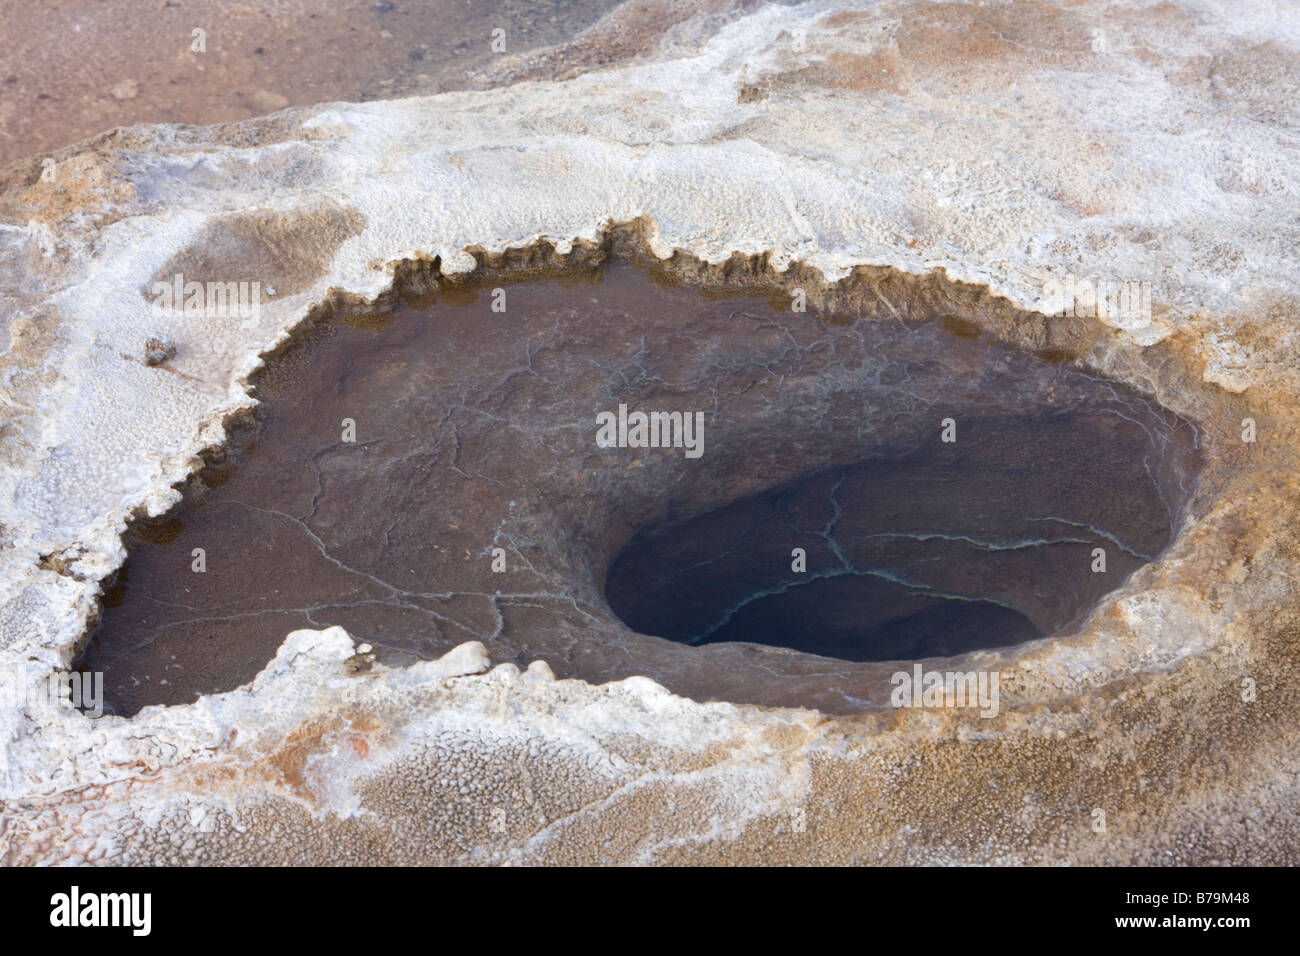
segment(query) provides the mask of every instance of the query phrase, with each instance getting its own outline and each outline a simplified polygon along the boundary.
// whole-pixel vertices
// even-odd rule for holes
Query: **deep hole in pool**
[[[794,313],[787,296],[709,294],[627,264],[607,263],[558,278],[526,275],[410,294],[388,313],[327,317],[308,326],[254,378],[260,405],[255,421],[189,483],[175,512],[128,528],[128,561],[107,592],[81,668],[104,671],[110,707],[120,713],[234,688],[257,674],[292,629],[341,625],[392,665],[437,656],[467,640],[483,640],[494,662],[547,661],[558,676],[602,681],[643,674],[693,698],[828,707],[879,695],[857,686],[859,662],[918,659],[1011,645],[1069,629],[1129,574],[1168,546],[1200,464],[1193,426],[1134,392],[1063,363],[998,349],[953,315],[909,322]],[[668,447],[637,447],[637,412],[677,430]],[[624,445],[599,440],[600,423],[622,414]]]

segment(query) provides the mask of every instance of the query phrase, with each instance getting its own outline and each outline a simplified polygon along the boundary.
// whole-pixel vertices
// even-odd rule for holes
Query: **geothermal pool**
[[[81,668],[104,672],[109,708],[124,714],[239,686],[261,671],[290,630],[341,625],[388,664],[436,657],[467,640],[482,640],[494,662],[546,660],[558,675],[596,682],[643,674],[686,696],[849,712],[883,702],[889,683],[871,663],[946,658],[1069,632],[1110,591],[1169,544],[1200,466],[1193,426],[1126,388],[1085,374],[1057,354],[1013,354],[982,338],[973,322],[947,314],[904,320],[792,311],[793,300],[697,289],[620,261],[555,276],[527,275],[409,292],[390,311],[341,313],[310,324],[255,377],[260,411],[192,482],[174,513],[130,528],[128,561],[110,588]]]

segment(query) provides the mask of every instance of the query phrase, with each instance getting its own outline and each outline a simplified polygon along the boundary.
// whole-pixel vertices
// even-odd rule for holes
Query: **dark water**
[[[942,322],[829,324],[775,301],[719,296],[656,282],[631,266],[615,265],[555,280],[503,283],[506,311],[494,311],[492,287],[452,288],[407,302],[395,312],[319,322],[258,375],[259,420],[195,481],[175,513],[130,529],[128,563],[110,590],[82,667],[104,672],[108,704],[120,714],[235,687],[257,675],[292,629],[341,625],[393,665],[439,655],[467,640],[482,640],[494,661],[547,660],[558,675],[602,681],[643,673],[690,697],[829,706],[878,691],[858,661],[928,657],[1021,642],[1065,627],[1164,547],[1197,468],[1192,428],[1132,393],[1069,368],[1007,354]],[[597,441],[597,415],[623,403],[634,409],[700,412],[704,454],[692,459],[680,448],[602,448]],[[753,658],[736,649],[780,645],[805,652]],[[1093,548],[1106,548],[1107,572],[1090,571]],[[947,416],[958,423],[955,444],[939,440]],[[790,570],[796,547],[806,552],[806,572]]]
[[[1102,436],[1106,422],[1091,416],[1053,415],[1039,418],[980,420],[961,436],[961,449],[934,440],[905,455],[807,476],[790,485],[676,524],[645,529],[615,559],[605,589],[612,608],[633,629],[694,645],[736,640],[785,647],[847,660],[882,661],[953,655],[976,649],[1014,645],[1058,629],[1092,605],[1104,583],[1091,570],[1093,548],[1107,549],[1112,571],[1132,569],[1153,555],[1119,550],[1103,529],[1081,528],[1067,516],[1082,514],[1063,498],[1078,495],[1080,504],[1104,487],[1112,496],[1112,524],[1125,525],[1123,510],[1161,512],[1158,490],[1139,472],[1118,471],[1114,464],[1143,453],[1142,435]],[[1004,457],[1008,446],[1033,447],[1040,466]],[[1109,442],[1105,455],[1070,456],[1090,439]],[[1167,527],[1144,538],[1142,546],[1158,552],[1169,540]],[[803,551],[803,569],[795,569],[795,548]],[[1037,625],[1020,608],[1037,607]]]

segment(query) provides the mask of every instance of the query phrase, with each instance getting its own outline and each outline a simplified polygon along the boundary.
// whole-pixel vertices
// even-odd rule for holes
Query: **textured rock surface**
[[[0,643],[6,668],[68,667],[86,633],[101,585],[122,561],[126,517],[167,510],[202,449],[222,442],[224,419],[247,405],[246,378],[315,304],[381,297],[404,259],[437,264],[451,277],[549,236],[560,260],[629,222],[675,275],[807,286],[814,301],[871,297],[879,316],[910,308],[962,314],[1004,345],[1069,354],[1080,367],[1148,393],[1203,429],[1209,461],[1177,541],[1106,600],[1077,635],[1002,652],[1002,712],[992,721],[961,711],[907,710],[834,718],[809,710],[692,703],[640,677],[601,686],[554,678],[546,664],[493,666],[474,643],[406,669],[371,664],[342,630],[294,631],[251,685],[192,703],[97,720],[5,701],[0,716],[5,861],[558,861],[1295,862],[1300,852],[1296,675],[1298,565],[1297,298],[1297,18],[1287,7],[1188,2],[973,7],[954,3],[821,4],[765,10],[727,26],[695,54],[553,82],[381,104],[324,106],[223,128],[119,130],[55,154],[54,181],[42,180],[40,157],[9,167],[0,183],[4,430],[0,435]],[[257,281],[270,289],[255,324],[157,312],[142,291],[177,267],[198,281]],[[1067,275],[1152,281],[1153,316],[1056,320],[1035,313],[1047,283]],[[156,336],[176,346],[167,363],[148,366],[141,345]],[[1245,416],[1258,421],[1258,442],[1240,442]]]

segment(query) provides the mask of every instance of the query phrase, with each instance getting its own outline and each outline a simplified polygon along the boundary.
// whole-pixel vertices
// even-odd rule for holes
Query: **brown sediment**
[[[288,107],[340,100],[356,102],[489,86],[501,68],[497,61],[547,51],[551,69],[573,66],[560,48],[617,4],[618,0],[576,3],[503,0],[471,4],[343,4],[311,0],[266,12],[241,3],[216,0],[196,10],[178,4],[144,5],[77,2],[61,4],[57,16],[27,4],[7,4],[4,13],[8,42],[0,59],[0,166],[25,155],[52,150],[110,127],[144,123],[214,124],[242,120]],[[493,29],[505,30],[506,54],[492,50]],[[195,49],[195,28],[206,29],[202,50]],[[531,69],[541,76],[546,61],[531,61]]]
[[[314,207],[285,212],[236,213],[214,220],[197,234],[191,244],[161,265],[140,291],[151,302],[156,300],[155,283],[170,285],[178,273],[185,283],[206,283],[233,279],[246,281],[253,276],[275,275],[274,295],[291,295],[307,289],[321,276],[339,245],[365,228],[364,217],[352,209],[330,202],[321,202]],[[184,300],[177,300],[173,307],[180,310]],[[258,289],[259,299],[268,293]]]

